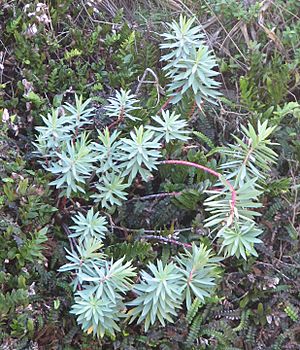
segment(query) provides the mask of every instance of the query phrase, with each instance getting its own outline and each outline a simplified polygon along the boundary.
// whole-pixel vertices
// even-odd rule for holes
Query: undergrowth
[[[300,133],[299,80],[299,6],[297,1],[258,2],[214,1],[118,1],[86,2],[65,0],[44,3],[17,0],[6,1],[0,10],[1,47],[0,52],[0,171],[1,177],[0,200],[0,307],[1,349],[299,349],[299,185]],[[186,47],[176,44],[179,22],[190,40]]]

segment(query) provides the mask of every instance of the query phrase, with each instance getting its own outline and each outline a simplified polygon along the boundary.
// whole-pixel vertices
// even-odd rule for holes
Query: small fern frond
[[[189,324],[191,324],[193,321],[199,309],[202,304],[202,301],[200,299],[196,298],[195,298],[191,306],[190,306],[186,315],[186,318]]]
[[[250,314],[251,316],[251,310],[247,309],[249,310],[243,310],[240,321],[239,325],[232,330],[235,332],[236,332],[240,331],[245,330],[248,325]]]
[[[190,346],[193,344],[199,335],[200,330],[203,319],[201,314],[200,316],[200,314],[196,316],[192,323],[190,327],[188,336],[186,342],[187,345]]]

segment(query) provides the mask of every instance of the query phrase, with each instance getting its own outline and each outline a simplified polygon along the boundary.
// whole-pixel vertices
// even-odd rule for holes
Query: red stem
[[[189,117],[190,119],[193,115],[197,105],[197,104],[195,100],[192,106],[191,110],[189,114]]]
[[[119,125],[124,119],[124,108],[122,108],[120,114],[117,119],[108,126],[109,131],[110,130],[114,127]]]
[[[175,96],[170,96],[167,100],[162,106],[158,112],[157,114],[159,114],[163,111],[164,111],[166,107],[167,107],[174,97]],[[180,92],[182,88],[181,87],[177,89],[176,92],[176,93]]]
[[[173,96],[172,96],[167,99],[167,100],[162,106],[158,112],[159,115],[162,111],[166,110],[165,109],[169,104],[173,98]]]
[[[221,174],[209,168],[199,164],[187,161],[181,160],[164,160],[166,161],[161,161],[161,164],[179,165],[188,166],[200,169],[205,172],[210,174],[220,179],[222,176]],[[235,210],[236,200],[236,191],[232,185],[229,181],[225,179],[225,182],[228,186],[231,193],[230,210],[230,216],[228,221],[229,225],[231,225],[233,221],[235,213],[234,210]]]

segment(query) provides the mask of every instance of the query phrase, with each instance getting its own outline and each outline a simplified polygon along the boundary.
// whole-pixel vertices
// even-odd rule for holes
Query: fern
[[[287,332],[283,332],[285,333],[279,335],[276,339],[271,349],[274,350],[282,350],[282,348],[283,344],[288,337]]]
[[[169,261],[171,253],[171,247],[168,245],[163,245],[161,255],[161,259],[163,264],[165,265]]]
[[[28,343],[29,343],[27,338],[25,337],[26,338],[19,339],[17,343],[16,345],[15,343],[15,347],[14,350],[22,350],[28,348]]]
[[[246,336],[246,340],[249,345],[254,345],[255,343],[256,329],[255,327],[250,325],[247,332]]]
[[[295,307],[290,304],[288,304],[284,309],[285,313],[289,316],[292,321],[297,322],[299,317],[298,314],[298,313]]]
[[[282,199],[278,198],[274,198],[272,204],[268,206],[268,208],[264,215],[264,217],[266,220],[270,220],[273,219],[274,216],[283,209],[283,203]]]
[[[299,235],[297,230],[293,224],[291,223],[290,223],[285,226],[285,230],[286,230],[290,238],[295,241],[298,239],[298,235]]]
[[[60,315],[60,311],[59,309],[55,309],[53,306],[49,311],[47,317],[47,322],[49,322],[49,324],[54,325],[58,323],[59,323]]]
[[[154,252],[150,243],[137,241],[133,243],[117,243],[105,249],[105,254],[113,257],[116,259],[118,259],[125,256],[125,262],[130,260],[145,263],[154,256]]]
[[[58,67],[55,67],[51,72],[49,75],[47,82],[47,86],[49,91],[53,93],[55,93],[57,90],[57,82],[59,79],[59,71]]]
[[[199,202],[202,198],[202,195],[200,190],[196,189],[191,189],[189,190],[184,190],[184,191],[180,193],[180,195],[175,198],[173,198],[173,201],[178,207],[191,210],[196,210],[197,207]]]
[[[143,47],[143,51],[139,51],[137,57],[137,65],[138,63],[137,71],[139,74],[143,74],[146,69],[149,68],[155,68],[159,59],[160,55],[158,47],[154,44],[150,42],[145,42]]]
[[[195,298],[186,315],[186,318],[189,324],[191,324],[193,321],[199,309],[202,304],[201,300],[197,298]]]
[[[64,345],[70,345],[72,343],[73,339],[74,338],[76,334],[79,330],[78,326],[73,326],[69,331],[64,337],[63,339]]]
[[[66,295],[71,295],[72,293],[72,289],[69,283],[61,280],[57,280],[56,283],[56,285],[57,287],[62,289]]]
[[[212,141],[218,139],[218,135],[216,131],[217,130],[217,126],[215,121],[216,117],[216,114],[218,114],[218,110],[216,112],[212,105],[208,105],[203,107],[199,114],[197,115],[197,119],[193,121],[194,130],[195,129],[211,139]]]
[[[207,136],[201,132],[197,131],[194,131],[193,134],[197,136],[197,138],[205,144],[207,144],[213,151],[215,148],[215,146],[211,139]]]
[[[200,330],[200,335],[207,335],[216,339],[218,343],[218,346],[222,345],[227,347],[229,345],[227,341],[224,337],[224,334],[221,332],[213,328],[211,328],[205,327]]]
[[[240,322],[238,326],[233,329],[233,331],[237,332],[240,331],[245,330],[248,325],[249,319],[250,314],[251,316],[251,310],[244,310],[242,313]]]
[[[195,341],[199,335],[200,330],[203,319],[201,315],[197,315],[190,326],[189,332],[188,336],[186,340],[186,344],[189,346],[191,346]]]

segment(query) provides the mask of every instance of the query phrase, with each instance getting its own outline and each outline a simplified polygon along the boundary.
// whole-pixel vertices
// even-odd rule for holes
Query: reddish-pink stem
[[[166,160],[161,162],[161,164],[178,165],[188,166],[200,169],[203,171],[208,173],[220,179],[222,176],[221,174],[209,168],[199,164],[187,161],[181,160]],[[229,225],[232,224],[234,217],[235,213],[236,197],[236,191],[232,185],[229,181],[225,179],[225,182],[228,186],[231,193],[230,209],[230,213],[229,222],[228,220]]]
[[[191,110],[189,114],[189,117],[190,119],[193,115],[197,105],[197,104],[195,100],[192,106]]]
[[[159,114],[166,109],[166,108],[172,100],[174,97],[175,96],[170,96],[167,100],[162,106],[158,112],[157,114]],[[180,92],[182,88],[178,88],[176,91],[176,93]]]
[[[167,100],[162,106],[158,112],[159,115],[162,111],[166,110],[165,109],[169,104],[173,98],[173,96],[172,96],[167,99]]]
[[[119,125],[124,119],[124,108],[122,108],[120,114],[117,119],[108,126],[109,131],[110,130],[114,127]]]

